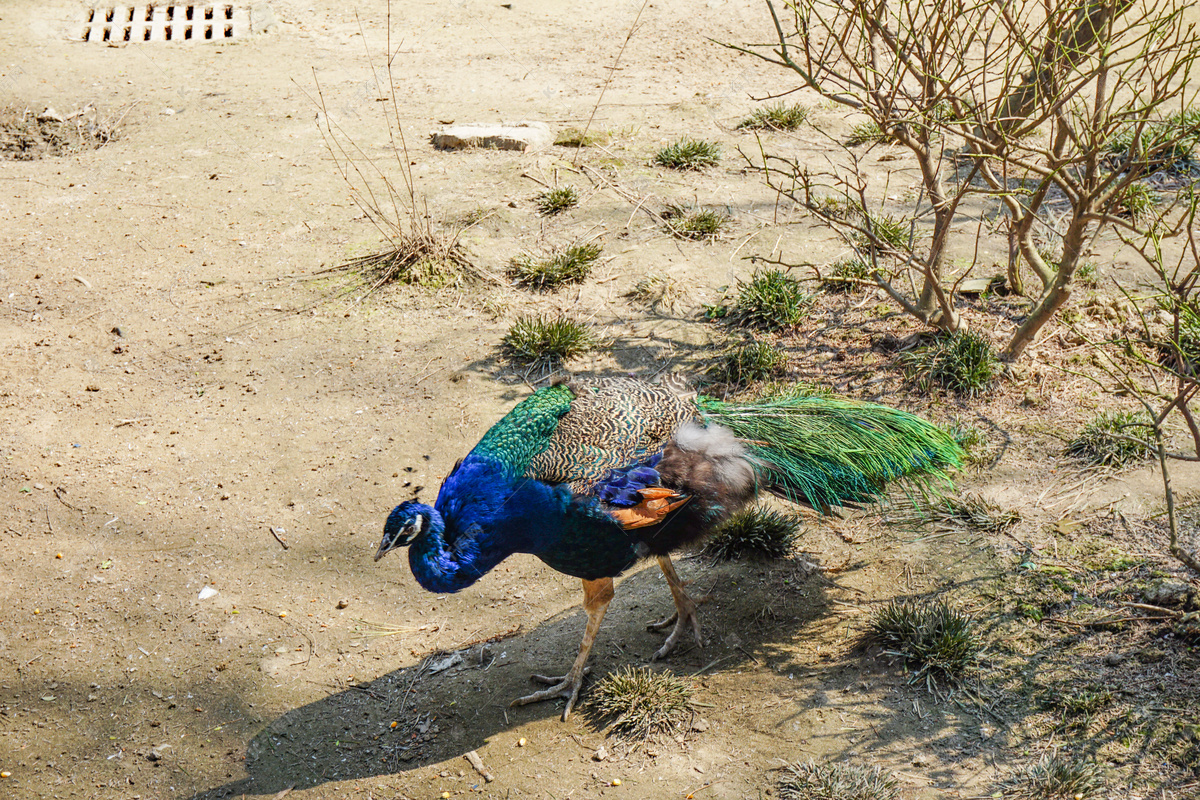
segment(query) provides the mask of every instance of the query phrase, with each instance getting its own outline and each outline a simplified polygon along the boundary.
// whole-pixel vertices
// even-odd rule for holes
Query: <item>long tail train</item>
[[[882,495],[888,482],[908,480],[923,486],[947,468],[961,466],[962,450],[952,437],[942,429],[908,412],[871,403],[818,396],[800,396],[755,403],[729,403],[702,397],[696,400],[703,419],[725,426],[745,442],[762,467],[760,473],[771,492],[825,512],[832,507],[869,502]]]

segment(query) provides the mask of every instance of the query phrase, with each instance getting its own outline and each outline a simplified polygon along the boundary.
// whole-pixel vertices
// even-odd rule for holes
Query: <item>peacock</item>
[[[693,393],[682,380],[672,376],[655,384],[632,378],[561,379],[524,399],[490,429],[445,478],[433,507],[414,500],[401,503],[388,515],[375,561],[405,545],[416,581],[430,592],[451,593],[467,588],[513,553],[532,554],[557,571],[582,579],[587,624],[577,657],[565,676],[531,676],[549,687],[514,700],[513,705],[564,698],[563,721],[568,719],[580,693],[589,654],[614,591],[613,579],[643,559],[655,557],[674,597],[675,614],[650,627],[670,631],[653,659],[668,656],[689,629],[703,646],[696,603],[675,571],[670,554],[698,541],[764,491],[824,512],[877,499],[890,481],[906,479],[922,482],[960,464],[961,450],[949,433],[912,414],[877,404],[823,396],[787,396],[751,403],[727,402]]]

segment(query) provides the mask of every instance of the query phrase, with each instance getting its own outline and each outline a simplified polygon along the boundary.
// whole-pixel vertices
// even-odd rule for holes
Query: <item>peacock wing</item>
[[[667,386],[655,385],[628,378],[611,378],[590,382],[570,381],[563,384],[572,394],[574,399],[549,438],[548,445],[530,461],[526,475],[545,482],[569,484],[576,493],[588,493],[610,470],[634,464],[659,451],[681,424],[697,418],[696,408]]]
[[[471,453],[478,456],[493,459],[501,464],[508,477],[515,478],[529,473],[531,461],[550,445],[562,419],[571,409],[574,395],[566,385],[556,384],[539,390],[521,402],[489,429]]]

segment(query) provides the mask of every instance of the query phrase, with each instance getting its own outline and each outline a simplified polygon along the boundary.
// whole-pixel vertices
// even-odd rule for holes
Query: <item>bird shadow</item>
[[[430,654],[416,664],[361,683],[344,685],[336,692],[286,712],[266,724],[246,745],[245,776],[193,795],[189,800],[217,800],[237,796],[267,795],[339,781],[402,773],[460,757],[486,745],[496,734],[561,714],[562,702],[546,702],[510,709],[509,701],[536,688],[528,678],[532,672],[564,670],[575,653],[586,618],[577,605],[528,629],[493,637],[455,651]],[[753,590],[768,573],[779,583],[803,570],[791,561],[752,565],[729,564],[709,567],[698,559],[681,567],[682,574],[699,573],[697,595],[710,590],[710,600],[701,607],[708,643],[702,650],[689,642],[668,658],[663,667],[685,676],[740,668],[760,645],[753,632],[763,607],[762,592]],[[668,593],[658,569],[649,566],[622,579],[589,663],[593,670],[576,714],[567,725],[598,728],[587,707],[591,681],[626,664],[648,663],[663,636],[647,631],[646,622],[672,608]],[[763,636],[794,635],[825,612],[823,577],[807,575],[794,603],[775,604],[788,629]]]

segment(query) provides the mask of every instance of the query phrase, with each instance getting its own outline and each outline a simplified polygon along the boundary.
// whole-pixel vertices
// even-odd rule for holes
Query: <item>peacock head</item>
[[[429,529],[434,510],[428,506],[411,499],[394,508],[385,522],[382,540],[375,557],[376,562],[393,549],[409,545],[424,532]]]

